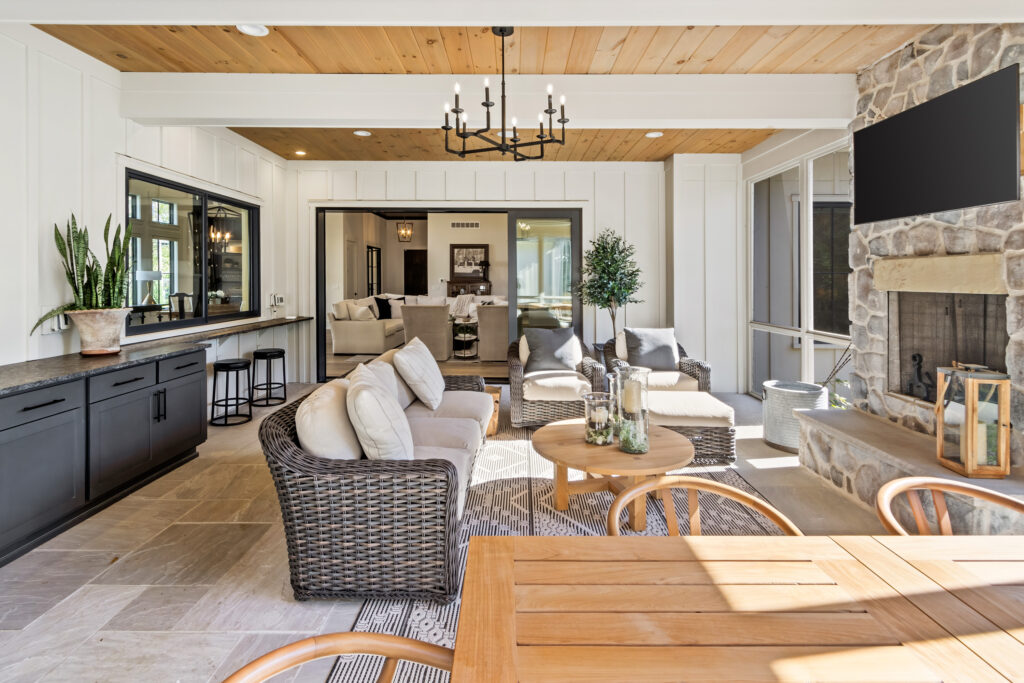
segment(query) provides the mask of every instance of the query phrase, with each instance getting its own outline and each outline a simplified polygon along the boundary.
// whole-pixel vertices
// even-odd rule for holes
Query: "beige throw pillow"
[[[348,302],[349,314],[349,318],[354,321],[371,321],[376,319],[371,309],[367,306],[361,306],[351,301]]]
[[[397,351],[394,357],[394,364],[401,376],[421,401],[432,410],[436,410],[440,406],[445,386],[444,380],[437,363],[427,346],[417,337],[407,343],[405,347]]]
[[[370,459],[412,460],[414,447],[412,435],[408,420],[393,394],[381,382],[378,374],[361,363],[349,376],[351,381],[347,397],[347,411],[354,430],[365,454]]]
[[[362,458],[362,449],[356,433],[350,421],[347,409],[347,396],[350,383],[349,379],[336,379],[318,388],[303,401],[296,412],[296,430],[301,448],[314,456],[329,459],[353,460]]]

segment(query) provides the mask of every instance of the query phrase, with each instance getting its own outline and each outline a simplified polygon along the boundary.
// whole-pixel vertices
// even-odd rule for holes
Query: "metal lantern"
[[[1010,380],[1008,375],[990,370],[983,366],[954,363],[954,367],[937,368],[936,428],[938,461],[944,466],[968,477],[979,478],[1003,478],[1010,474]]]
[[[411,242],[413,235],[413,223],[406,221],[400,221],[396,224],[397,238],[399,242]]]

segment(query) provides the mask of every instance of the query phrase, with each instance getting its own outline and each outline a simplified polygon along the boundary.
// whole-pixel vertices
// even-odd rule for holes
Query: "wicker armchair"
[[[710,391],[711,382],[710,377],[711,369],[709,364],[703,361],[687,357],[685,349],[677,343],[680,356],[678,366],[679,371],[698,380],[698,391]],[[628,362],[617,357],[615,349],[615,337],[604,343],[603,354],[605,365],[610,373],[620,366],[628,366]]]
[[[511,422],[514,427],[545,425],[553,421],[584,416],[584,404],[583,400],[573,401],[540,401],[523,399],[524,370],[519,354],[519,341],[510,344],[507,355],[510,391]],[[584,345],[583,362],[575,368],[590,381],[593,391],[604,391],[605,368],[600,362],[592,358]]]
[[[300,449],[294,417],[302,398],[269,415],[260,426],[259,436],[278,494],[286,536],[291,582],[296,601],[313,598],[420,599],[449,602],[458,594],[458,559],[456,547],[458,479],[456,466],[445,460],[331,460],[313,456]],[[446,390],[484,391],[482,377],[445,377]]]

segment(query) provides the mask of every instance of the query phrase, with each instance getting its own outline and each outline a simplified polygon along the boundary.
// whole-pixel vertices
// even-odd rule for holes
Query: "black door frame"
[[[325,259],[326,213],[331,212],[360,212],[455,213],[503,213],[509,215],[508,255],[509,265],[509,307],[510,313],[509,342],[516,329],[514,276],[516,272],[515,241],[514,221],[511,217],[514,212],[518,216],[566,218],[571,219],[572,259],[572,284],[574,292],[578,285],[582,263],[582,208],[525,209],[506,207],[388,207],[384,208],[367,206],[317,206],[315,210],[315,268],[316,290],[315,294],[316,366],[317,383],[326,382],[326,327]],[[573,304],[573,316],[575,333],[582,339],[582,305],[574,295]]]
[[[509,318],[508,334],[510,343],[517,338],[518,323],[517,316],[517,252],[516,248],[517,232],[517,220],[524,218],[565,218],[570,220],[571,256],[571,267],[572,315],[574,332],[582,341],[583,337],[582,303],[576,294],[580,283],[582,263],[582,209],[557,209],[534,209],[508,209],[508,254],[509,282],[508,286]]]

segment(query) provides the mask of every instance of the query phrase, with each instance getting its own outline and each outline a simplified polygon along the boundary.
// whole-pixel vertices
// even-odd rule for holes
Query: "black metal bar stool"
[[[262,406],[270,406],[282,404],[286,401],[286,388],[287,376],[284,349],[272,347],[268,348],[258,349],[253,352],[252,377],[252,384],[253,396],[250,401],[251,405]],[[274,373],[274,363],[277,359],[281,361],[281,373],[282,381],[278,382],[273,381]],[[264,361],[264,381],[257,383],[258,375],[259,361]],[[256,392],[263,392],[263,397],[258,399],[254,397]],[[275,393],[280,389],[280,394]]]
[[[249,373],[251,362],[246,359],[227,359],[214,362],[213,395],[210,424],[214,426],[230,426],[249,422],[252,418],[252,409],[249,402],[252,395],[252,383]],[[218,398],[218,379],[223,374],[224,398]],[[242,396],[240,390],[240,376],[246,378],[247,395]],[[247,408],[247,413],[241,413],[239,408],[244,404]],[[234,373],[234,390],[232,394],[231,379]],[[222,414],[216,415],[218,408],[223,410]]]

